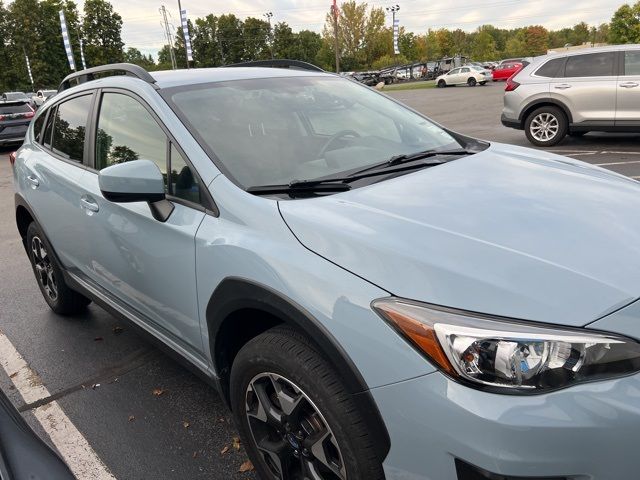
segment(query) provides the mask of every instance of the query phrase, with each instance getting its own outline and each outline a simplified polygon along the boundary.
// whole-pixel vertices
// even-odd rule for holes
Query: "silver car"
[[[618,45],[542,56],[537,58],[507,81],[504,98],[504,107],[501,119],[504,126],[524,130],[529,141],[535,145],[544,147],[556,145],[567,135],[580,136],[590,131],[611,131],[636,132],[640,130],[640,45]]]

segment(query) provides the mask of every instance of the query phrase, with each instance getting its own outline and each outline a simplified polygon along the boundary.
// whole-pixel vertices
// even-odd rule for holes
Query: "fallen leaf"
[[[10,380],[11,379],[15,378],[18,374],[20,372],[16,372],[14,373],[9,375]]]
[[[91,388],[95,390],[97,388],[101,386],[101,384],[99,383],[95,383],[97,384],[93,384]]]
[[[15,390],[16,388],[15,386],[11,385],[9,386],[9,390]]]
[[[183,425],[185,429],[189,428],[190,426],[190,422],[186,421],[183,421]]]
[[[124,330],[123,327],[119,326],[114,326],[112,330],[113,333],[117,335],[117,334],[121,334]]]
[[[135,416],[131,415],[128,417],[128,421],[131,422],[135,421]]]
[[[95,336],[94,341],[99,342],[99,341],[103,341],[103,337],[96,337]]]
[[[192,458],[195,458],[193,459],[197,458],[198,454],[198,452],[194,451],[192,455]]]
[[[158,397],[162,395],[166,392],[164,389],[160,388],[155,388],[152,392],[154,396],[158,396]]]
[[[251,461],[250,460],[246,460],[246,461],[242,463],[239,469],[239,473],[243,473],[254,470],[254,467]]]
[[[223,455],[229,451],[229,447],[227,446],[226,446],[221,450],[220,454]]]
[[[233,437],[232,441],[232,445],[235,450],[239,450],[240,448],[241,442],[239,437]]]

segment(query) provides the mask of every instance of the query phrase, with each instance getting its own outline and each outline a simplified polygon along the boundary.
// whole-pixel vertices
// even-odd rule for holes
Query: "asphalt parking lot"
[[[27,404],[15,388],[13,380],[0,369],[0,387],[23,412],[28,422],[46,439],[46,434],[34,415],[35,408],[46,408],[47,401],[55,401],[116,479],[237,479],[256,478],[253,472],[239,472],[247,457],[238,442],[230,416],[215,392],[207,385],[123,324],[93,304],[84,315],[74,318],[60,318],[49,310],[41,296],[14,224],[13,188],[7,148],[0,150],[0,329],[51,393],[42,406]],[[394,97],[447,126],[462,133],[493,141],[529,146],[522,132],[505,128],[499,123],[503,84],[489,84],[484,87],[412,90],[390,93]],[[581,138],[568,138],[552,151],[608,168],[629,176],[640,178],[640,135],[589,134]]]

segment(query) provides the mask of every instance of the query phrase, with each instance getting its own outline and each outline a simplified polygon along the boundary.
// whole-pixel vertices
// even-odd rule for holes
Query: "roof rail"
[[[260,60],[236,63],[223,66],[226,67],[260,67],[281,68],[324,72],[324,70],[317,66],[310,63],[298,60],[282,59],[272,59],[270,60]]]
[[[76,72],[73,73],[64,78],[59,87],[58,92],[61,92],[71,87],[74,79],[78,85],[95,79],[95,74],[106,73],[122,72],[126,75],[141,79],[150,84],[155,84],[156,80],[144,69],[137,65],[126,63],[116,63],[94,67]]]

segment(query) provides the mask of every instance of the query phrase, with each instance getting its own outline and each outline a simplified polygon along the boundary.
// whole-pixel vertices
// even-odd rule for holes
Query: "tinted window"
[[[565,77],[584,77],[607,76],[613,75],[614,57],[614,53],[610,52],[605,52],[601,53],[596,53],[572,56],[568,57],[565,69]]]
[[[51,137],[53,126],[53,120],[55,117],[55,111],[56,107],[52,107],[47,119],[45,130],[44,130],[42,142],[44,146],[50,147],[51,141]],[[44,117],[47,113],[43,113],[42,116]]]
[[[640,50],[636,50],[632,51],[625,51],[625,75],[640,75]]]
[[[52,149],[55,153],[74,161],[82,162],[84,149],[85,137],[85,131],[89,112],[91,105],[92,95],[84,95],[86,96],[77,97],[59,104],[56,111],[53,128]]]
[[[461,71],[461,73],[469,73],[470,71],[470,69],[468,68],[463,68]]]
[[[460,71],[460,69],[454,69],[449,72],[450,75],[454,74],[458,74]]]
[[[28,113],[33,111],[28,104],[24,103],[12,103],[10,104],[0,105],[0,114]]]
[[[33,130],[34,134],[34,137],[37,142],[41,143],[42,138],[42,133],[44,125],[45,118],[46,116],[46,112],[42,112],[44,113],[40,115],[35,119],[34,124]]]
[[[153,117],[141,103],[129,96],[115,93],[106,93],[103,97],[99,115],[96,145],[96,168],[101,169],[111,165],[139,159],[151,160],[156,163],[166,179],[166,159],[167,139],[165,134]]]
[[[535,75],[545,77],[553,78],[558,76],[561,68],[566,58],[556,58],[547,62],[536,71]]]
[[[175,147],[171,144],[170,169],[171,172],[170,177],[170,194],[176,197],[196,203],[200,203],[200,190],[197,178],[191,168],[186,162],[182,156]]]

